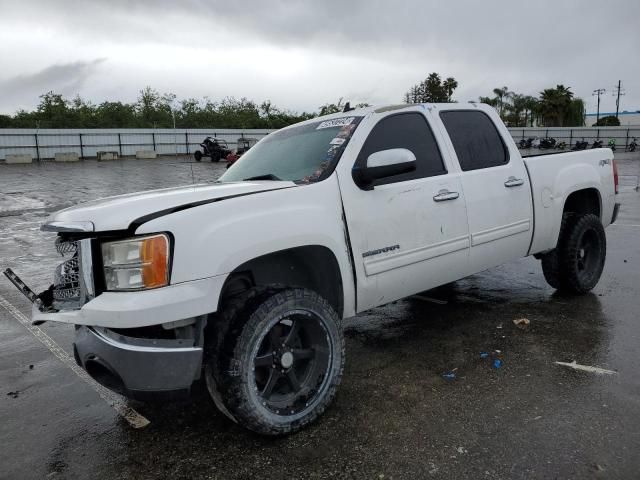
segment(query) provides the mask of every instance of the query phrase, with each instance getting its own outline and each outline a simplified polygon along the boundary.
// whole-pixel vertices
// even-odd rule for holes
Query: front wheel
[[[197,162],[200,162],[202,158],[202,152],[198,150],[197,149],[194,153],[194,157]]]
[[[340,319],[329,303],[313,291],[301,288],[261,289],[254,288],[238,300],[234,300],[223,312],[222,324],[229,323],[216,352],[212,352],[207,360],[208,382],[215,382],[217,389],[214,399],[222,403],[222,411],[248,429],[264,435],[281,435],[295,432],[317,419],[329,405],[334,397],[341,378],[344,364],[344,339]]]

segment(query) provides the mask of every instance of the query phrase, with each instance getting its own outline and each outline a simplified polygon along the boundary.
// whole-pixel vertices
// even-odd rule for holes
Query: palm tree
[[[570,88],[560,84],[554,89],[545,89],[540,94],[540,111],[542,115],[545,126],[563,126],[565,117],[567,116],[573,96],[573,92],[571,92]]]
[[[506,100],[514,93],[509,91],[507,86],[503,86],[502,88],[493,88],[493,92],[497,101],[497,106],[499,114],[501,117],[503,116],[505,99]]]
[[[454,90],[458,87],[458,82],[452,77],[447,77],[449,78],[445,79],[442,85],[447,95],[447,102],[451,102],[452,95]]]
[[[529,120],[531,128],[533,127],[534,117],[538,109],[539,103],[535,97],[531,96],[525,96],[524,104],[525,110],[524,126],[527,126]]]
[[[506,106],[506,110],[510,111],[512,115],[509,119],[509,123],[515,126],[520,126],[522,113],[526,111],[526,96],[519,94],[512,93],[510,97],[511,103]],[[526,118],[525,120],[525,126],[526,124]]]
[[[479,98],[479,102],[482,103],[489,105],[495,108],[496,108],[497,104],[497,100],[494,98],[493,98],[481,96],[477,98]]]

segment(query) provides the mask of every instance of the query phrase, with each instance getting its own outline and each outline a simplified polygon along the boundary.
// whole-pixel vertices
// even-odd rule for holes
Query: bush
[[[595,123],[591,126],[597,127],[616,126],[620,126],[620,122],[618,118],[614,116],[606,116],[601,118]]]

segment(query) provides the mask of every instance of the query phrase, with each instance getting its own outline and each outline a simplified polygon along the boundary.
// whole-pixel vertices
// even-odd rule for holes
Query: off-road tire
[[[198,150],[197,149],[194,153],[194,157],[197,162],[200,162],[202,158],[202,152]]]
[[[557,248],[556,248],[542,256],[541,261],[542,270],[545,279],[550,286],[558,290],[564,290],[565,283],[562,278],[561,275]]]
[[[214,400],[225,414],[244,427],[260,434],[274,436],[290,434],[315,421],[325,410],[333,400],[343,372],[345,353],[344,339],[341,322],[335,311],[327,301],[311,290],[300,288],[270,287],[254,288],[228,301],[216,320],[217,334],[210,336],[205,353],[206,373],[210,391]],[[292,415],[277,414],[269,408],[257,390],[255,356],[274,326],[292,311],[308,311],[313,313],[313,320],[322,323],[331,352],[322,382],[315,397],[310,397],[306,406]]]
[[[557,247],[542,257],[542,267],[545,278],[552,287],[569,293],[582,294],[586,293],[594,288],[598,282],[602,273],[606,257],[606,236],[601,221],[595,214],[577,214],[569,213],[564,215]]]

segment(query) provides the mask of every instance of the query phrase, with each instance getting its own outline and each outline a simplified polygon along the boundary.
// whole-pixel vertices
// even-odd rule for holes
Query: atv
[[[206,137],[204,141],[200,145],[203,151],[197,150],[194,153],[194,157],[196,161],[200,162],[203,157],[210,157],[212,162],[218,162],[222,158],[226,158],[231,152],[226,141],[212,137]]]

